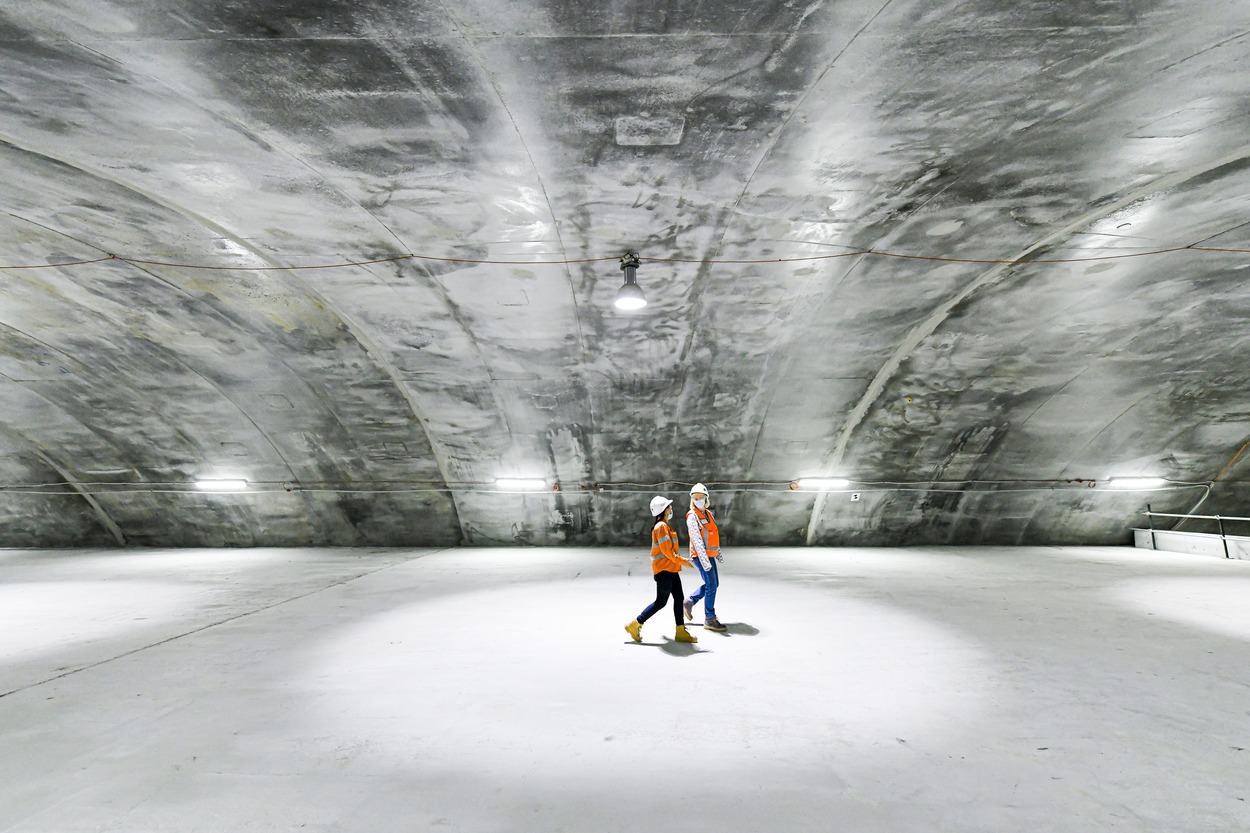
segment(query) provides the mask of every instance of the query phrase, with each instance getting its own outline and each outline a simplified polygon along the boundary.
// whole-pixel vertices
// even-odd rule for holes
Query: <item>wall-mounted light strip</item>
[[[847,479],[833,478],[801,478],[795,482],[796,489],[806,490],[826,490],[847,488],[851,482]]]
[[[219,480],[207,479],[202,479],[195,482],[196,488],[203,491],[222,492],[231,492],[246,491],[248,486],[248,481],[241,479],[223,479]]]
[[[1153,490],[1162,488],[1168,485],[1168,481],[1164,478],[1152,477],[1127,477],[1123,478],[1112,478],[1108,484],[1109,488],[1128,490]]]
[[[499,489],[510,491],[532,491],[543,490],[549,487],[545,480],[537,478],[497,478],[494,485]]]
[[[14,494],[79,497],[84,494],[184,494],[188,492],[240,492],[257,496],[268,493],[288,494],[295,492],[346,494],[453,494],[477,492],[509,492],[550,491],[571,494],[628,494],[642,492],[685,492],[691,484],[677,481],[645,482],[596,482],[562,483],[539,478],[502,478],[492,481],[468,481],[454,482],[407,480],[350,481],[252,481],[240,479],[209,479],[194,481],[123,481],[77,480],[0,484],[0,495]],[[909,492],[974,494],[988,496],[1030,492],[1038,493],[1098,488],[1099,492],[1199,488],[1210,489],[1213,483],[1147,478],[1091,478],[939,481],[935,480],[902,481],[850,480],[839,478],[803,478],[789,481],[709,481],[708,485],[717,493],[851,491],[863,493]]]

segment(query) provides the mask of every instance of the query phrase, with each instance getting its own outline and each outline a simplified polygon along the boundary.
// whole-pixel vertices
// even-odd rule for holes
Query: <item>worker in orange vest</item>
[[[696,643],[697,639],[687,631],[682,618],[682,599],[683,593],[679,574],[683,564],[691,564],[690,560],[680,556],[677,532],[667,523],[672,517],[672,500],[657,495],[650,501],[650,510],[655,521],[652,531],[651,562],[656,588],[656,598],[637,618],[626,625],[625,629],[635,642],[641,642],[641,627],[652,615],[662,608],[671,595],[676,628],[675,642]]]
[[[704,629],[719,632],[726,632],[728,628],[718,620],[714,609],[716,593],[719,585],[718,563],[724,563],[720,553],[719,530],[710,509],[708,489],[703,483],[696,483],[690,490],[690,508],[687,514],[687,527],[689,535],[690,555],[703,580],[703,584],[683,605],[686,618],[693,619],[693,607],[699,600],[703,600],[705,612]]]

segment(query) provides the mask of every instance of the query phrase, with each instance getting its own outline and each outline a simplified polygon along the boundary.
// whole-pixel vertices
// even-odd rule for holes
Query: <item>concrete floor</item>
[[[653,593],[646,553],[639,549],[0,551],[0,831],[507,831],[994,831],[1230,831],[1250,829],[1250,563],[1118,548],[727,550],[718,611],[730,634],[702,633],[697,647],[673,644],[671,616],[657,614],[636,646],[621,629]]]

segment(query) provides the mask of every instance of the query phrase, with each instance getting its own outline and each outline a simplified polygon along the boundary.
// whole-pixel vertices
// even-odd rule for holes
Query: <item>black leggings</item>
[[[655,601],[646,608],[637,618],[640,623],[645,622],[663,607],[670,594],[673,601],[673,611],[676,623],[680,627],[683,623],[683,613],[682,604],[684,600],[680,576],[677,572],[663,571],[653,575],[657,585]]]

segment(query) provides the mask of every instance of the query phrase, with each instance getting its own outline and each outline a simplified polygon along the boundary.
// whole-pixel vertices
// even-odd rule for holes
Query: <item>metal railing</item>
[[[1178,527],[1187,520],[1195,519],[1202,520],[1213,520],[1217,522],[1219,534],[1225,558],[1230,558],[1227,535],[1225,527],[1225,521],[1240,522],[1250,522],[1250,518],[1237,516],[1207,515],[1167,513],[1151,511],[1151,504],[1147,504],[1146,511],[1141,514],[1147,515],[1152,549],[1157,549],[1156,532],[1153,521],[1154,517],[1164,517],[1181,519],[1174,525],[1172,530],[1158,530],[1167,532],[1172,531],[1178,531]]]

